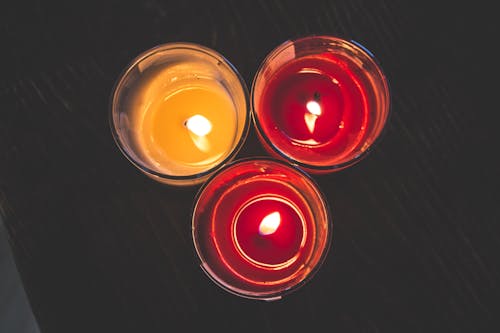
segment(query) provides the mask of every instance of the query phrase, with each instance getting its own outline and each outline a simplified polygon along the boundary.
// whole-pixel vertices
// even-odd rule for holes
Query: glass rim
[[[333,235],[333,219],[330,206],[326,196],[319,185],[310,174],[303,170],[282,160],[273,157],[260,155],[258,156],[245,157],[230,162],[212,174],[209,178],[198,190],[194,198],[191,213],[191,234],[194,247],[193,256],[195,257],[203,271],[215,284],[224,290],[234,295],[244,298],[257,300],[270,301],[280,299],[289,294],[295,291],[310,281],[323,265],[328,255],[332,251]],[[280,165],[297,173],[309,182],[316,191],[317,198],[321,200],[321,205],[324,209],[326,219],[325,224],[327,228],[325,239],[325,245],[316,263],[304,277],[303,279],[287,288],[267,293],[254,293],[248,292],[239,288],[233,288],[229,283],[224,283],[215,276],[205,267],[204,263],[206,263],[205,257],[200,250],[195,234],[195,217],[199,201],[206,189],[218,175],[237,165],[253,161],[254,162],[263,162]]]
[[[220,53],[206,46],[200,44],[189,42],[170,42],[161,44],[155,46],[142,52],[130,61],[120,73],[113,86],[109,101],[108,121],[114,141],[121,152],[135,167],[147,174],[172,182],[193,180],[205,178],[225,165],[233,159],[241,149],[248,135],[250,124],[251,113],[250,106],[250,96],[248,88],[245,81],[235,66]],[[243,125],[241,137],[226,158],[211,168],[202,172],[186,175],[171,175],[153,170],[134,158],[125,148],[120,139],[114,120],[115,103],[118,93],[121,89],[124,80],[128,75],[132,69],[145,59],[159,52],[179,49],[184,49],[200,53],[205,54],[225,64],[236,77],[240,85],[245,101],[245,121]]]
[[[360,161],[375,147],[385,134],[387,126],[392,114],[392,105],[391,101],[392,97],[390,86],[387,77],[375,55],[362,44],[352,39],[338,35],[308,35],[290,39],[288,39],[277,46],[270,51],[261,62],[253,79],[250,92],[250,102],[252,121],[259,135],[273,151],[276,154],[281,158],[298,167],[314,172],[329,172],[343,169]],[[292,157],[286,154],[280,149],[274,145],[270,138],[266,135],[258,119],[254,99],[257,81],[260,77],[266,65],[277,55],[290,46],[298,42],[316,39],[333,40],[349,44],[369,58],[376,67],[384,85],[384,90],[387,101],[387,111],[383,126],[379,133],[365,150],[347,161],[330,165],[317,165],[299,161]]]

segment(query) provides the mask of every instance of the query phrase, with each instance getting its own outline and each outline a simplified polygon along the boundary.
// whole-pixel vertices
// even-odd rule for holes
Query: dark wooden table
[[[2,4],[0,14],[1,67],[0,84],[0,209],[25,287],[42,332],[153,332],[218,331],[291,332],[498,332],[499,265],[500,239],[498,132],[494,122],[499,111],[497,72],[499,59],[492,56],[500,32],[494,10],[470,1],[465,5],[414,2],[370,1],[277,1],[207,2],[149,0],[132,2],[116,1],[107,3],[31,1]],[[334,216],[333,246],[321,270],[307,285],[280,301],[269,303],[242,299],[221,290],[198,268],[190,235],[190,211],[197,188],[183,189],[161,186],[142,175],[117,151],[108,127],[108,102],[113,83],[123,68],[137,54],[157,44],[174,41],[190,41],[206,45],[222,53],[237,67],[249,85],[262,58],[285,39],[311,34],[339,34],[357,40],[373,51],[387,74],[392,90],[392,114],[384,137],[364,161],[344,171],[315,178],[327,196]],[[252,131],[239,157],[264,154]]]

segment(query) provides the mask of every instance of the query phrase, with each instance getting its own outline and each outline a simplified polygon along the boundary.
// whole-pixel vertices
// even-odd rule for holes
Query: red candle
[[[241,296],[266,300],[278,298],[310,278],[320,265],[328,249],[331,231],[329,215],[324,198],[313,181],[304,173],[281,162],[269,159],[248,159],[236,162],[219,171],[199,192],[193,215],[193,240],[203,268],[212,279],[225,289]]]
[[[381,133],[389,112],[389,96],[387,83],[384,75],[369,52],[357,44],[333,37],[308,37],[294,41],[287,42],[271,52],[261,66],[254,81],[252,92],[254,119],[261,140],[269,152],[300,166],[311,172],[327,172],[337,170],[352,164],[360,159]]]

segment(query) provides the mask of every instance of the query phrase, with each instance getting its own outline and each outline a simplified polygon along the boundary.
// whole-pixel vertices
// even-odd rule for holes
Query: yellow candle
[[[248,129],[248,96],[245,85],[233,67],[223,58],[212,50],[194,44],[178,43],[165,45],[151,50],[138,57],[124,74],[115,89],[112,107],[112,128],[116,130],[115,138],[122,151],[140,170],[157,180],[174,185],[187,185],[199,183],[225,162],[232,158],[243,142]]]
[[[143,151],[144,156],[164,171],[180,174],[189,173],[197,169],[208,169],[230,153],[236,134],[236,112],[235,107],[228,93],[220,84],[212,80],[194,79],[184,81],[179,89],[170,89],[163,93],[155,95],[142,113],[142,119],[137,123],[139,136],[140,147]]]

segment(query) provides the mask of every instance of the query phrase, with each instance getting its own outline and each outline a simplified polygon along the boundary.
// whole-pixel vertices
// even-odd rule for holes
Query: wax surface
[[[235,219],[234,231],[236,243],[244,257],[259,265],[277,265],[282,264],[292,259],[299,251],[304,234],[302,218],[298,210],[294,207],[292,203],[283,198],[272,196],[265,196],[251,201],[243,207]]]
[[[299,193],[287,183],[291,178],[285,182],[277,176],[264,176],[253,178],[247,182],[239,182],[230,187],[221,197],[214,210],[207,212],[211,215],[207,220],[211,225],[210,237],[202,240],[208,245],[207,252],[214,256],[216,261],[220,260],[225,269],[229,269],[236,278],[243,277],[243,283],[259,284],[263,286],[284,283],[293,277],[310,258],[316,232],[313,220],[314,214]],[[283,225],[280,224],[275,233],[267,235],[259,235],[259,225],[264,217],[276,211],[280,212]],[[248,203],[263,198],[280,198],[281,202],[267,199],[251,204],[244,208]],[[241,172],[245,172],[244,166],[239,168]],[[289,207],[296,207],[297,213]],[[220,197],[214,194],[214,200]],[[239,242],[241,249],[237,248]],[[267,267],[272,265],[276,267]]]
[[[183,80],[177,89],[170,88],[166,90],[156,89],[154,94],[149,94],[142,118],[138,123],[140,139],[138,140],[145,155],[150,160],[157,166],[181,174],[188,171],[184,171],[183,167],[188,167],[209,169],[213,164],[226,157],[232,149],[236,134],[236,114],[235,107],[227,91],[217,82],[212,80],[194,79],[190,81]],[[198,118],[204,119],[210,123],[210,130],[205,135],[198,135],[187,127],[188,120]]]
[[[367,97],[368,84],[349,58],[340,55],[324,54],[295,59],[279,68],[263,89],[258,106],[257,115],[262,131],[281,152],[301,162],[322,165],[331,164],[346,158],[352,152],[362,147],[370,112],[370,107]]]

